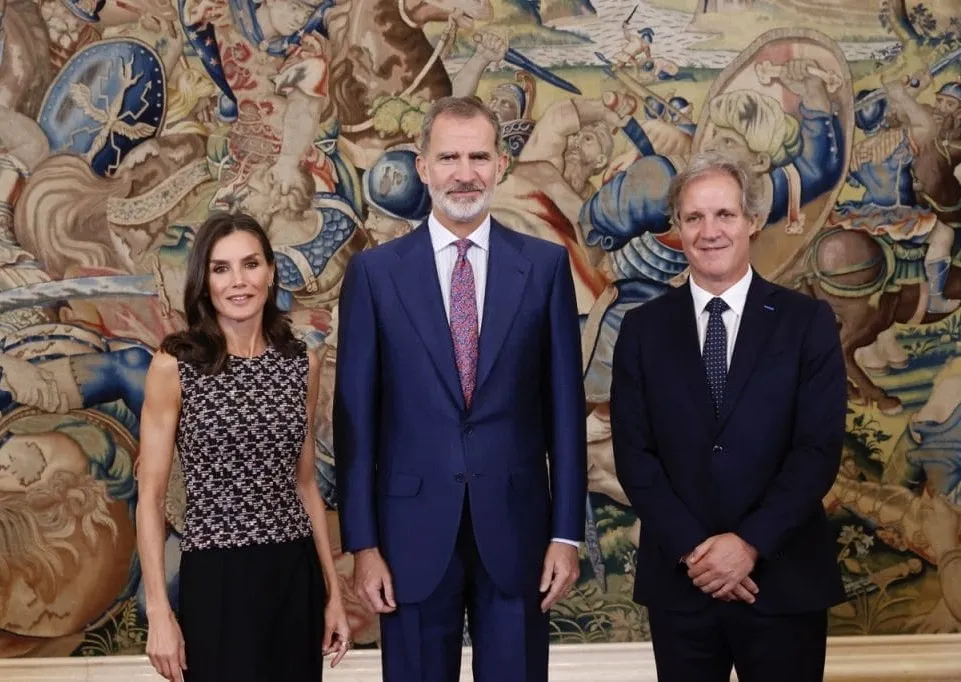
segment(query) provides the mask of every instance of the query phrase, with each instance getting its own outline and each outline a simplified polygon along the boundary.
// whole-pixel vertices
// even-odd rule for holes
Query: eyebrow
[[[707,213],[711,213],[714,215],[721,215],[726,214],[737,215],[741,212],[735,208],[722,207],[710,212],[708,212],[697,209],[686,212],[682,211],[679,213],[680,219],[697,218],[703,218]]]
[[[260,258],[260,254],[256,253],[251,253],[238,260],[242,261],[253,260]],[[226,260],[218,259],[211,259],[210,264],[213,265],[225,264],[229,264],[230,261]]]
[[[485,151],[475,151],[468,154],[469,158],[474,159],[488,159],[492,158],[491,152]],[[461,152],[446,152],[442,151],[437,154],[437,158],[448,158],[461,156]]]

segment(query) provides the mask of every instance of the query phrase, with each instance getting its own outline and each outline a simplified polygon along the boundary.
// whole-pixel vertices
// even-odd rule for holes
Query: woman
[[[142,418],[137,523],[149,626],[147,652],[157,671],[169,680],[239,682],[321,680],[323,655],[335,654],[331,665],[337,665],[350,646],[349,629],[333,562],[324,505],[314,479],[313,416],[317,399],[319,364],[291,332],[290,324],[274,303],[277,281],[273,250],[261,226],[248,215],[215,214],[200,227],[188,264],[185,302],[188,330],[167,336],[148,369]],[[163,505],[175,444],[181,459],[187,493],[180,573],[179,625],[167,598],[163,550],[165,531]]]

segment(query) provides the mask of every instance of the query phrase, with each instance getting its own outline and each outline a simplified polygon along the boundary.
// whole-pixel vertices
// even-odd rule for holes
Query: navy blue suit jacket
[[[649,606],[673,610],[696,610],[712,600],[693,585],[680,559],[711,535],[732,531],[759,550],[759,558],[752,576],[759,589],[755,607],[765,613],[791,613],[826,608],[845,599],[836,559],[836,543],[831,534],[821,500],[831,486],[838,471],[845,429],[846,377],[835,318],[828,305],[766,281],[754,274],[740,323],[719,418],[715,414],[700,351],[690,285],[684,285],[626,314],[614,352],[611,398],[612,433],[617,476],[642,523],[634,599]]]
[[[465,409],[427,223],[407,235],[351,258],[340,296],[337,369],[334,404],[334,434],[342,540],[346,552],[378,546],[392,573],[396,599],[407,604],[427,599],[442,578],[454,550],[467,489],[474,534],[483,565],[501,590],[512,595],[536,593],[549,538],[583,539],[586,485],[585,407],[577,311],[567,251],[548,242],[518,234],[492,220],[475,392],[470,410]]]

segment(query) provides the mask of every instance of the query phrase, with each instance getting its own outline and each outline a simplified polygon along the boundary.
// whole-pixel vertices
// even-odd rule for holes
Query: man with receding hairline
[[[669,194],[670,214],[689,264],[688,283],[626,313],[614,351],[610,408],[616,475],[642,523],[635,581],[635,600],[648,606],[658,678],[662,682],[728,682],[733,665],[741,682],[814,682],[823,678],[828,608],[844,600],[833,539],[821,501],[837,475],[845,429],[846,377],[835,318],[828,305],[764,280],[750,266],[750,238],[758,229],[764,201],[749,170],[732,158],[711,152],[694,155],[686,169],[674,177]]]

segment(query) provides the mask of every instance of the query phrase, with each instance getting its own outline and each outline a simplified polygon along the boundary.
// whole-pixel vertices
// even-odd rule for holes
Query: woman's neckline
[[[269,343],[265,345],[265,346],[261,352],[249,356],[245,355],[239,355],[232,353],[228,352],[228,356],[231,358],[241,360],[254,360],[262,357],[268,353],[271,347]]]

